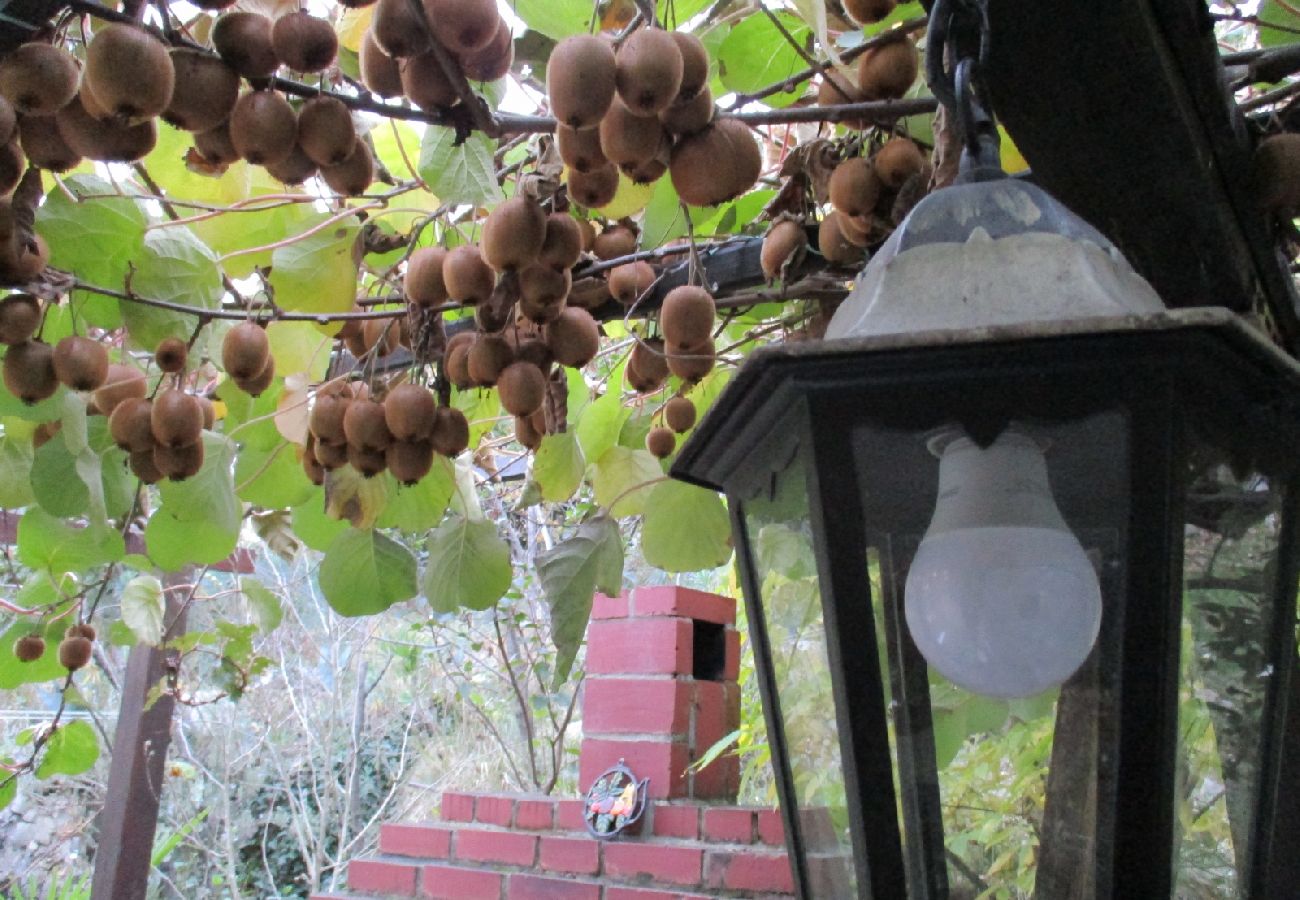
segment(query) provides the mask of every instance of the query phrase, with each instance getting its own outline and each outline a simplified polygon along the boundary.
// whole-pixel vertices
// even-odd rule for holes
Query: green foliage
[[[205,456],[203,466],[195,476],[180,482],[164,481],[158,486],[162,504],[150,518],[145,530],[145,539],[150,559],[164,571],[176,571],[189,564],[206,565],[224,560],[236,547],[242,518],[242,510],[235,492],[231,469],[235,452],[234,443],[222,436],[206,432],[203,437]]]
[[[131,630],[139,643],[155,645],[160,644],[164,631],[164,619],[165,605],[162,582],[154,575],[139,575],[132,579],[123,587],[121,597],[121,613],[123,621]]]
[[[646,561],[653,565],[670,572],[694,571],[723,565],[731,555],[731,532],[729,518],[723,502],[715,493],[677,481],[665,481],[652,488],[645,500],[645,512],[641,542]]]
[[[500,201],[503,195],[496,179],[493,158],[494,147],[490,139],[477,132],[458,144],[455,130],[447,128],[428,128],[425,133],[420,152],[418,171],[433,193],[445,203],[462,203],[485,204]]]
[[[99,740],[90,724],[79,720],[60,725],[46,741],[40,763],[36,771],[36,776],[41,779],[47,779],[55,775],[78,775],[89,770],[99,757]]]
[[[807,67],[807,63],[776,26],[766,15],[752,15],[742,20],[731,29],[718,50],[718,66],[723,85],[729,90],[739,93],[751,93],[784,80]],[[789,34],[802,45],[808,41],[811,30],[800,18],[788,12],[774,13]],[[788,106],[802,96],[802,90],[776,93],[760,101],[772,107]]]
[[[550,606],[552,638],[558,652],[555,674],[556,686],[567,679],[586,630],[592,607],[594,592],[598,590],[609,595],[617,595],[621,591],[624,562],[622,542],[615,523],[607,517],[599,516],[580,526],[574,534],[537,557],[537,574]]]
[[[317,228],[311,235],[274,251],[271,260],[270,285],[278,305],[285,309],[316,313],[345,312],[351,309],[355,300],[358,265],[354,247],[361,227],[350,218],[330,222],[328,216],[322,214],[303,223],[302,233]]]
[[[353,529],[340,533],[327,550],[321,564],[319,578],[322,592],[335,611],[344,616],[368,615],[384,611],[397,602],[411,598],[417,593],[417,566],[415,558],[406,547],[374,529]]]
[[[484,520],[473,520],[456,516],[430,532],[427,541],[427,558],[422,591],[434,612],[453,613],[462,607],[474,610],[488,609],[504,596],[511,583],[512,571],[509,546],[498,534],[495,524]]]
[[[542,499],[555,502],[568,500],[582,483],[585,467],[584,453],[575,432],[558,433],[544,436],[533,461],[532,477],[539,487]]]

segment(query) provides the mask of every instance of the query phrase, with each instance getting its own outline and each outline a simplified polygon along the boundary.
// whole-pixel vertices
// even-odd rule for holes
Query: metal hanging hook
[[[981,75],[989,55],[990,35],[987,0],[936,0],[931,13],[926,52],[926,75],[932,91],[949,113],[951,122],[961,136],[964,148],[961,164],[962,180],[980,180],[1001,176],[997,128],[988,103]]]

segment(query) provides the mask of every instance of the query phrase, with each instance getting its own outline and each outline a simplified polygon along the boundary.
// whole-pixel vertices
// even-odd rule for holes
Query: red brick
[[[549,830],[553,827],[555,812],[555,801],[548,799],[543,800],[525,799],[519,799],[516,806],[515,817],[515,827],[520,829],[533,830]]]
[[[740,650],[740,635],[734,628],[726,628],[724,635],[724,665],[722,679],[729,682],[737,682],[739,674]]]
[[[586,831],[584,816],[585,801],[581,799],[566,799],[557,801],[556,806],[556,816],[555,829],[563,831]]]
[[[784,845],[785,839],[784,824],[780,810],[763,809],[757,813],[757,830],[759,840],[763,843],[773,845]]]
[[[724,754],[705,768],[691,774],[690,789],[690,796],[704,800],[714,800],[734,803],[738,795],[740,778],[740,761],[736,755]]]
[[[422,875],[422,896],[439,900],[500,900],[504,881],[502,874],[491,871],[450,866],[424,866]]]
[[[591,618],[596,619],[626,618],[629,614],[629,599],[627,595],[623,594],[616,597],[611,597],[597,592],[593,598],[593,606]]]
[[[600,900],[601,889],[598,884],[577,882],[566,878],[555,878],[517,873],[509,877],[507,896],[509,900]]]
[[[536,858],[537,835],[532,835],[490,830],[467,830],[458,831],[455,838],[455,855],[458,860],[480,861],[522,866],[532,866]]]
[[[604,900],[715,900],[707,895],[674,891],[624,887],[610,885],[605,890]]]
[[[612,678],[592,677],[585,682],[583,704],[583,730],[586,735],[607,733],[685,735],[690,723],[692,692],[691,682],[674,679]]]
[[[730,851],[708,850],[705,863],[705,881],[708,888],[789,893],[793,891],[793,880],[791,868],[787,855],[783,852],[759,850]]]
[[[481,823],[505,827],[510,827],[513,822],[515,799],[509,796],[480,795],[476,798],[475,813],[475,820]]]
[[[580,754],[580,785],[585,789],[590,787],[597,777],[622,759],[638,778],[650,778],[646,795],[656,799],[684,796],[686,791],[685,769],[688,763],[688,754],[685,742],[633,740],[584,739]]]
[[[750,809],[720,807],[703,809],[702,828],[705,841],[752,844],[754,831],[754,811]]]
[[[610,843],[603,846],[604,873],[608,876],[627,878],[646,876],[661,882],[691,886],[698,885],[701,878],[703,851],[699,849],[660,844],[638,843]]]
[[[699,807],[693,804],[687,805],[678,804],[656,803],[653,807],[653,833],[658,836],[696,840],[699,836]]]
[[[739,688],[735,683],[715,682],[696,682],[695,687],[695,701],[691,760],[695,761],[703,757],[719,741],[739,727]],[[739,759],[733,754],[727,751],[702,770],[692,772],[690,794],[695,798],[734,801],[739,785]]]
[[[598,841],[593,838],[576,838],[543,836],[540,840],[540,865],[543,870],[576,874],[595,874],[599,871],[600,849]]]
[[[621,674],[691,674],[693,650],[690,621],[682,618],[664,617],[644,620],[597,620],[591,622],[588,631],[586,666],[589,675]]]
[[[474,806],[475,798],[473,794],[457,792],[444,792],[441,799],[440,815],[444,821],[472,822],[474,818]]]
[[[734,625],[736,618],[736,600],[724,596],[672,585],[637,587],[632,594],[632,613],[636,618],[654,616],[677,616],[724,625]]]
[[[381,824],[379,843],[379,852],[386,854],[437,859],[449,858],[452,829],[435,825],[391,824]]]
[[[404,896],[415,896],[416,881],[419,870],[417,866],[380,860],[358,859],[349,862],[347,874],[348,885],[350,890]]]

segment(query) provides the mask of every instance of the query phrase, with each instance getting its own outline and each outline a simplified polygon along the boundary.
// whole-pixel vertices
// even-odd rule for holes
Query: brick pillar
[[[696,773],[685,770],[718,740],[738,727],[740,702],[738,683],[739,637],[735,627],[736,605],[732,598],[670,585],[638,588],[620,597],[596,596],[587,638],[586,677],[583,712],[584,737],[580,755],[580,787],[584,792],[601,772],[623,759],[639,778],[649,777],[648,793],[653,798],[687,798],[734,801],[739,785],[738,758],[726,754]]]

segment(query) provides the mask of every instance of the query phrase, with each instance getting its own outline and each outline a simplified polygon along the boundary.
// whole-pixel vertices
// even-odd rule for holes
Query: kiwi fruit
[[[749,128],[733,117],[716,118],[699,132],[681,138],[673,148],[670,166],[672,182],[682,200],[692,206],[712,206],[734,198],[745,192],[756,182],[762,167],[762,154]]]
[[[50,116],[67,104],[78,91],[80,75],[75,59],[64,48],[41,42],[30,42],[20,46],[0,60],[0,92],[18,113],[29,116]]]
[[[770,282],[785,278],[787,269],[797,265],[802,259],[808,245],[807,237],[801,222],[791,219],[781,219],[771,226],[764,238],[760,254],[760,264],[766,279]]]
[[[175,83],[169,103],[161,115],[164,120],[175,127],[192,132],[204,132],[216,127],[228,118],[238,98],[239,86],[239,74],[224,62],[201,51],[188,48],[173,48],[170,52],[172,66],[175,72]]]
[[[18,123],[18,116],[12,105],[0,93],[0,142],[7,142],[18,137],[17,129]]]
[[[852,78],[840,72],[828,67],[825,71],[818,87],[817,100],[818,105],[840,105],[863,102],[864,98]],[[866,129],[870,123],[868,119],[860,118],[849,120],[841,120],[841,124],[851,128]]]
[[[517,195],[497,205],[488,215],[483,225],[480,246],[482,257],[494,270],[501,272],[520,269],[534,262],[540,251],[546,234],[546,215],[536,201],[524,195]]]
[[[213,24],[210,37],[213,46],[224,61],[243,77],[251,79],[266,78],[272,76],[280,65],[272,40],[273,24],[269,18],[258,13],[238,11],[224,14]]]
[[[469,446],[469,423],[463,412],[453,407],[440,406],[435,417],[431,442],[436,452],[449,458],[455,458]]]
[[[5,297],[0,302],[0,343],[8,345],[20,344],[31,339],[40,326],[42,314],[40,303],[32,294],[16,293]]]
[[[277,180],[287,185],[299,185],[319,173],[318,166],[305,152],[300,144],[295,144],[288,157],[276,163],[265,166],[267,172]]]
[[[181,481],[194,476],[201,470],[205,455],[205,449],[202,440],[195,440],[194,442],[180,446],[155,445],[152,452],[153,463],[160,475],[172,481]]]
[[[84,637],[74,636],[66,637],[60,641],[57,650],[60,664],[69,671],[76,671],[81,669],[89,663],[93,652],[92,642]]]
[[[449,345],[443,359],[443,371],[448,381],[458,389],[463,390],[474,387],[474,381],[468,371],[468,356],[469,344]]]
[[[365,319],[362,323],[362,340],[366,353],[372,352],[378,358],[386,357],[397,349],[399,342],[399,327],[396,321],[391,317]]]
[[[676,443],[676,437],[670,428],[663,426],[656,426],[647,433],[645,441],[647,450],[658,459],[664,459],[673,453]]]
[[[669,31],[651,27],[642,27],[628,36],[619,48],[616,57],[616,85],[618,96],[634,116],[653,117],[668,106],[678,94],[683,76],[683,58],[677,42]]]
[[[710,339],[716,314],[716,305],[711,295],[701,287],[685,285],[670,290],[665,297],[660,310],[659,324],[666,342],[683,346],[691,346]]]
[[[5,387],[27,405],[33,405],[53,395],[59,386],[59,381],[55,373],[53,359],[53,348],[47,343],[36,340],[11,345],[4,358],[3,377]]]
[[[846,13],[856,22],[863,25],[879,22],[891,13],[896,5],[896,0],[842,0],[842,4]]]
[[[497,9],[496,0],[422,0],[433,35],[444,45],[458,55],[485,49],[492,41],[502,24]]]
[[[870,101],[902,98],[916,80],[919,68],[918,50],[907,36],[901,35],[895,40],[887,41],[868,50],[860,57],[858,65],[858,87],[864,99]]]
[[[713,338],[709,337],[693,345],[674,344],[671,340],[665,344],[666,362],[671,373],[688,382],[696,382],[708,374],[714,366],[716,353]]]
[[[97,636],[97,632],[93,625],[86,623],[74,623],[67,628],[64,636],[76,636],[83,637],[93,642]]]
[[[556,136],[556,147],[563,162],[573,171],[581,173],[591,173],[607,165],[608,161],[601,148],[599,127],[576,129],[562,123],[557,125]]]
[[[491,268],[483,259],[477,245],[461,245],[448,253],[444,262],[442,271],[444,283],[451,299],[466,305],[475,305],[487,300],[491,296],[495,283],[495,277]]]
[[[520,302],[533,307],[542,306],[562,306],[569,293],[571,285],[571,272],[567,269],[555,269],[536,264],[520,272]]]
[[[328,445],[340,445],[347,442],[343,427],[343,421],[348,407],[352,401],[350,391],[340,393],[318,394],[315,398],[309,418],[309,430],[318,443]]]
[[[331,471],[340,468],[348,463],[348,446],[345,442],[336,444],[327,444],[317,443],[314,449],[314,456],[324,470]]]
[[[17,186],[26,167],[26,159],[16,138],[0,146],[0,195],[8,194]]]
[[[1252,177],[1260,204],[1266,210],[1287,213],[1300,207],[1300,134],[1277,134],[1263,139],[1256,148],[1252,161]]]
[[[101,386],[106,380],[109,362],[107,349],[97,341],[80,335],[70,335],[60,340],[53,350],[52,360],[56,376],[60,382],[72,390],[91,391]]]
[[[83,92],[56,113],[55,118],[61,136],[68,147],[81,156],[104,162],[131,162],[145,157],[156,146],[157,130],[154,119],[147,119],[133,125],[118,119],[100,120],[90,114],[84,104],[86,96]]]
[[[654,268],[644,261],[636,261],[616,267],[609,273],[608,280],[611,296],[626,306],[632,306],[654,283],[656,276]]]
[[[170,448],[186,447],[200,440],[204,419],[203,408],[195,396],[178,389],[162,391],[153,398],[150,416],[151,427],[155,442],[159,445]],[[161,466],[165,474],[170,474]]]
[[[514,356],[513,351],[505,339],[499,335],[481,333],[468,349],[467,360],[468,373],[473,382],[478,385],[488,387],[494,386],[503,370],[512,363]]]
[[[538,431],[530,417],[524,417],[516,416],[514,420],[514,433],[517,442],[529,450],[536,450],[540,446],[543,434]]]
[[[344,162],[353,152],[356,134],[350,110],[339,100],[333,96],[320,95],[307,100],[299,110],[297,139],[299,145],[309,158],[319,166],[332,166]]]
[[[116,405],[109,417],[109,425],[110,435],[118,447],[131,453],[140,453],[151,452],[156,442],[152,429],[152,402],[144,397],[128,397]]]
[[[676,44],[682,60],[682,74],[678,91],[674,101],[679,104],[689,101],[698,95],[708,84],[710,61],[707,49],[699,38],[687,32],[673,31],[668,33]]]
[[[414,104],[424,110],[454,106],[459,98],[456,88],[443,69],[436,55],[431,50],[405,60],[401,67],[401,81],[404,95]]]
[[[597,208],[605,206],[615,198],[619,183],[619,168],[610,162],[603,166],[586,173],[571,170],[566,178],[569,197],[581,206],[588,208]]]
[[[555,320],[546,326],[546,338],[556,361],[562,365],[574,368],[581,368],[591,361],[599,350],[599,328],[595,320],[586,309],[566,307]]]
[[[606,227],[594,240],[592,250],[599,260],[609,260],[619,258],[634,253],[637,247],[637,233],[625,225],[618,224]]]
[[[275,361],[273,357],[268,357],[266,364],[261,372],[251,378],[243,379],[237,378],[233,380],[239,389],[253,397],[258,397],[270,387],[275,374]]]
[[[595,127],[607,113],[615,94],[617,66],[614,51],[609,41],[599,36],[583,34],[563,38],[552,51],[546,66],[547,93],[552,111],[558,121],[575,129]]]
[[[335,61],[338,49],[338,38],[331,24],[325,20],[311,15],[305,11],[299,10],[280,17],[273,22],[271,37],[273,50],[278,59],[294,72],[311,73],[324,71]]]
[[[152,444],[149,449],[141,452],[133,452],[128,455],[128,465],[132,473],[143,483],[152,485],[163,479],[163,474],[158,468],[154,460]]]
[[[283,96],[272,90],[252,90],[241,95],[232,111],[229,122],[231,142],[241,157],[250,163],[266,166],[283,161],[290,155],[296,145],[297,129],[297,117],[292,107]]]
[[[230,329],[223,340],[222,351],[222,364],[227,373],[234,379],[251,379],[263,371],[270,356],[269,340],[265,331],[259,324],[249,321],[239,323]]]
[[[665,133],[657,115],[639,115],[616,97],[600,124],[599,129],[601,149],[607,160],[621,167],[634,165],[654,158],[665,138]]]
[[[426,388],[409,383],[402,383],[389,391],[383,402],[385,420],[389,430],[397,441],[425,441],[431,436],[433,420],[437,405],[433,394]]]
[[[630,162],[620,165],[620,169],[633,183],[643,185],[652,183],[664,175],[668,171],[671,149],[671,141],[665,133],[660,143],[659,149],[649,158],[635,162]]]
[[[548,372],[554,361],[553,354],[545,341],[537,337],[527,337],[519,342],[515,350],[515,360],[531,363],[544,373]]]
[[[459,59],[462,71],[468,80],[478,82],[491,82],[503,77],[508,73],[514,60],[513,36],[508,25],[498,18],[498,27],[493,37],[486,46],[474,51],[462,54]]]
[[[376,42],[371,29],[367,29],[364,34],[360,46],[358,63],[362,82],[369,91],[382,98],[395,98],[403,95],[403,87],[401,79],[401,70],[397,59],[390,56]]]
[[[840,233],[844,241],[857,248],[864,248],[870,243],[871,227],[869,218],[864,216],[856,217],[847,215],[837,210],[833,210],[830,217],[835,219]]]
[[[630,354],[625,371],[625,380],[632,389],[643,394],[656,390],[663,385],[669,374],[663,341],[659,339],[637,340]]]
[[[57,173],[67,172],[81,163],[83,157],[68,145],[58,128],[56,115],[44,116],[24,116],[19,124],[19,142],[31,165]]]
[[[371,30],[375,43],[388,56],[407,60],[426,52],[430,45],[424,17],[409,0],[379,0],[372,13]]]
[[[394,438],[387,425],[384,405],[372,398],[352,400],[345,413],[343,423],[344,433],[349,446],[382,454],[392,442]]]
[[[567,213],[561,212],[554,212],[546,217],[545,235],[538,256],[538,264],[559,270],[568,270],[579,262],[582,251],[582,232],[577,220]]]
[[[317,457],[315,450],[316,443],[312,435],[308,433],[302,454],[301,461],[304,473],[313,484],[320,486],[324,483],[326,469]]]
[[[39,423],[33,433],[32,440],[33,448],[38,449],[53,438],[61,431],[62,425],[61,420],[55,420]]]
[[[878,201],[881,191],[881,182],[871,162],[866,157],[853,157],[842,162],[835,168],[829,181],[829,193],[831,202],[837,211],[849,216],[864,216],[870,214]]]
[[[26,240],[10,240],[6,245],[0,245],[0,284],[15,286],[28,284],[42,274],[47,266],[49,258],[49,246],[41,235],[35,235]]]
[[[443,276],[443,266],[448,254],[445,249],[435,246],[419,248],[413,252],[408,260],[403,285],[407,300],[417,306],[433,306],[446,302],[449,295]]]
[[[862,249],[847,239],[840,227],[840,217],[837,212],[826,216],[819,225],[818,234],[818,250],[827,261],[834,264],[847,266],[860,264],[863,259]]]
[[[663,412],[665,424],[674,432],[678,434],[684,433],[694,426],[697,418],[697,413],[694,403],[688,398],[681,396],[675,396],[665,404]]]
[[[110,23],[95,33],[87,48],[82,90],[90,92],[100,106],[119,119],[137,121],[158,116],[166,110],[171,100],[175,81],[175,73],[170,55],[166,46],[141,28],[121,23]]]
[[[228,120],[215,128],[195,135],[195,146],[204,159],[213,164],[226,165],[233,163],[239,159],[239,154],[231,139]]]
[[[399,440],[394,442],[387,448],[385,456],[386,467],[400,484],[409,486],[418,483],[431,469],[434,456],[434,450],[432,442],[428,440],[413,441]]]
[[[692,135],[702,130],[712,121],[715,111],[712,92],[706,85],[689,99],[675,103],[659,113],[660,122],[666,132],[671,135]]]
[[[46,647],[44,639],[38,634],[27,634],[17,639],[13,647],[13,654],[18,661],[25,663],[32,662],[40,658],[44,654]]]
[[[884,144],[872,159],[872,163],[879,178],[885,188],[896,191],[910,178],[924,169],[926,161],[920,149],[911,139],[896,136]]]
[[[203,426],[204,430],[210,430],[215,426],[216,418],[216,411],[215,406],[209,397],[201,395],[196,395],[203,411]]]
[[[497,382],[501,405],[508,412],[515,416],[529,416],[541,408],[545,396],[546,386],[546,377],[537,366],[529,362],[518,361],[512,363],[501,372]]]
[[[133,366],[121,363],[110,363],[104,384],[93,393],[93,400],[97,409],[104,415],[110,415],[118,405],[128,399],[145,397],[148,389],[144,373]]]
[[[373,155],[365,141],[355,138],[353,145],[353,152],[339,164],[321,167],[320,172],[322,178],[330,189],[342,196],[360,196],[374,182],[376,172]]]

